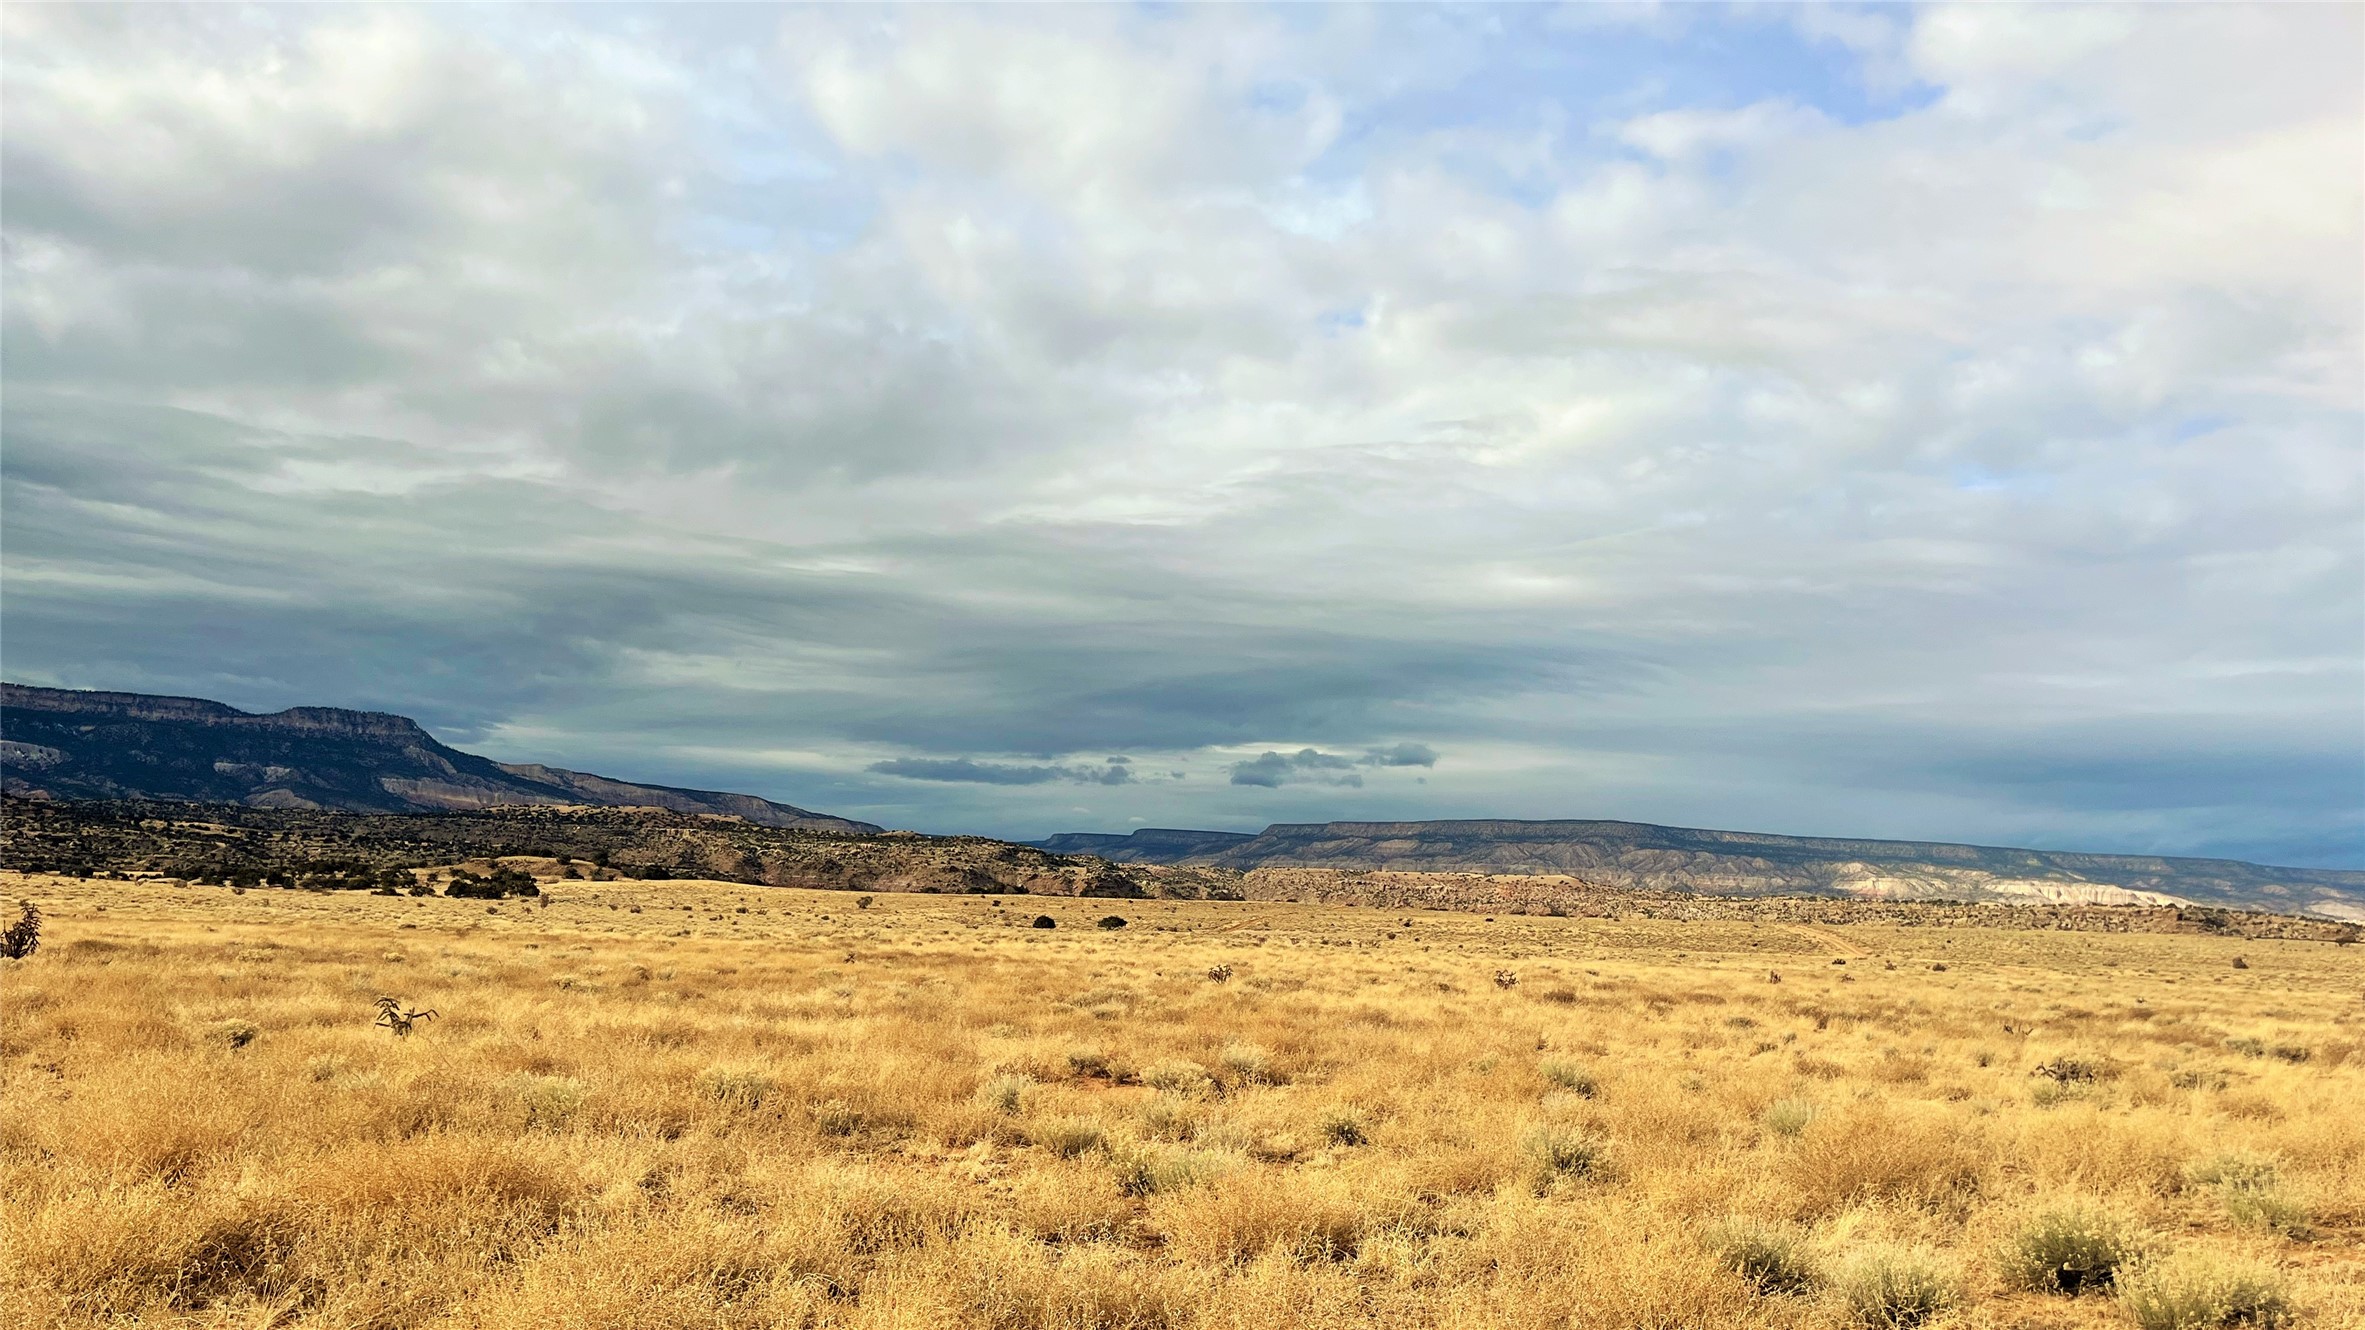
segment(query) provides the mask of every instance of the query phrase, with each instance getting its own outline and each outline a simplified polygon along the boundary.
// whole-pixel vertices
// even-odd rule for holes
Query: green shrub
[[[1531,1180],[1537,1191],[1542,1192],[1560,1180],[1593,1176],[1605,1161],[1605,1147],[1600,1141],[1579,1130],[1554,1125],[1534,1129],[1523,1141],[1523,1153],[1528,1161]]]
[[[2228,1217],[2235,1225],[2289,1236],[2303,1233],[2310,1226],[2313,1216],[2310,1207],[2275,1188],[2259,1189],[2228,1188],[2221,1194]]]
[[[2136,1244],[2117,1219],[2094,1207],[2074,1202],[2043,1211],[2023,1226],[2008,1244],[2003,1256],[2004,1273],[2013,1284],[2036,1291],[2069,1295],[2103,1290],[2113,1283],[2119,1270],[2137,1255]]]
[[[993,1077],[980,1086],[976,1093],[976,1099],[982,1105],[1002,1114],[1014,1115],[1019,1112],[1024,1094],[1034,1084],[1030,1077],[1008,1073]]]
[[[1840,1300],[1851,1322],[1873,1330],[1911,1330],[1946,1310],[1957,1298],[1953,1279],[1939,1266],[1923,1253],[1888,1249],[1860,1256],[1843,1274],[1839,1287]]]
[[[1791,1294],[1809,1292],[1820,1284],[1822,1277],[1797,1230],[1756,1220],[1730,1219],[1709,1228],[1703,1236],[1705,1244],[1725,1266],[1743,1277],[1762,1294]]]
[[[1818,1115],[1818,1109],[1810,1102],[1798,1099],[1776,1100],[1764,1110],[1762,1120],[1767,1130],[1778,1136],[1788,1138],[1798,1136]]]
[[[2216,1330],[2221,1327],[2248,1326],[2272,1330],[2295,1323],[2296,1313],[2279,1276],[2269,1268],[2197,1252],[2190,1252],[2131,1271],[2119,1282],[2120,1305],[2140,1330]]]
[[[1144,1196],[1181,1190],[1204,1182],[1217,1171],[1210,1159],[1195,1152],[1150,1144],[1110,1150],[1110,1163],[1120,1191],[1129,1196]]]
[[[2231,1151],[2212,1156],[2189,1166],[2186,1171],[2187,1180],[2199,1185],[2214,1187],[2272,1187],[2278,1180],[2278,1168],[2275,1160],[2270,1156],[2244,1151]]]
[[[2088,1097],[2088,1091],[2080,1083],[2063,1083],[2049,1081],[2038,1084],[2032,1088],[2030,1099],[2033,1106],[2040,1109],[2049,1109],[2065,1103],[2077,1101]]]
[[[2246,1152],[2227,1152],[2197,1163],[2186,1172],[2190,1182],[2217,1190],[2230,1220],[2238,1226],[2288,1235],[2300,1233],[2308,1227],[2313,1216],[2307,1206],[2289,1196],[2282,1188],[2275,1162],[2269,1157]]]
[[[1597,1084],[1591,1072],[1581,1064],[1571,1060],[1559,1058],[1546,1058],[1538,1068],[1547,1081],[1581,1097],[1590,1098],[1596,1093]]]
[[[1323,1138],[1333,1146],[1350,1147],[1368,1144],[1369,1137],[1361,1118],[1353,1109],[1341,1106],[1331,1108],[1324,1113],[1317,1124],[1318,1130]]]

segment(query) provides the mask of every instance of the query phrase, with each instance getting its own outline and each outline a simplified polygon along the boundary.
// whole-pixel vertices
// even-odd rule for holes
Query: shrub
[[[0,935],[0,956],[9,959],[24,959],[35,953],[40,945],[41,915],[36,905],[29,900],[21,902],[21,916]]]
[[[1546,1081],[1582,1097],[1590,1098],[1596,1093],[1597,1085],[1592,1073],[1581,1064],[1571,1060],[1559,1058],[1546,1058],[1538,1068]]]
[[[2232,1152],[2212,1157],[2189,1168],[2188,1180],[2217,1190],[2230,1219],[2239,1226],[2290,1235],[2305,1230],[2313,1217],[2308,1208],[2282,1191],[2276,1165],[2270,1157],[2242,1152]]]
[[[2059,1084],[2080,1084],[2097,1082],[2110,1079],[2116,1074],[2116,1069],[2097,1059],[2062,1057],[2038,1065],[2031,1074],[2045,1077]]]
[[[2118,1270],[2136,1255],[2135,1243],[2118,1221],[2104,1211],[2077,1202],[2041,1212],[2022,1227],[2007,1246],[2002,1262],[2009,1281],[2028,1289],[2071,1296],[2108,1287],[2114,1282]]]
[[[1170,1059],[1156,1063],[1142,1073],[1140,1079],[1145,1084],[1176,1095],[1193,1096],[1206,1092],[1213,1082],[1206,1068],[1197,1063],[1179,1059]]]
[[[1109,915],[1098,920],[1096,926],[1104,930],[1113,930],[1122,929],[1128,926],[1128,921],[1121,916]]]
[[[487,876],[478,876],[466,868],[455,872],[446,888],[445,895],[457,898],[496,900],[511,896],[530,898],[540,896],[539,888],[530,874],[511,866],[495,865]]]
[[[1202,1183],[1216,1171],[1205,1157],[1185,1150],[1146,1144],[1110,1150],[1110,1163],[1120,1191],[1129,1196],[1144,1196],[1180,1190]]]
[[[1523,1142],[1522,1151],[1528,1163],[1531,1181],[1540,1193],[1562,1179],[1590,1177],[1600,1168],[1605,1156],[1605,1148],[1600,1141],[1577,1129],[1545,1125],[1530,1132]]]
[[[1367,1144],[1369,1138],[1361,1117],[1351,1108],[1340,1106],[1325,1111],[1316,1126],[1322,1137],[1334,1146],[1351,1147]]]
[[[813,1105],[812,1112],[816,1128],[825,1136],[848,1137],[855,1135],[861,1128],[864,1119],[859,1111],[842,1100],[832,1099]]]
[[[2087,1098],[2089,1094],[2082,1085],[2050,1082],[2037,1084],[2031,1091],[2030,1101],[2033,1106],[2040,1109],[2048,1109]]]
[[[1924,1253],[1896,1250],[1871,1252],[1857,1259],[1843,1275],[1839,1286],[1840,1300],[1853,1324],[1879,1330],[1908,1330],[1935,1317],[1954,1302],[1957,1294],[1951,1277]]]
[[[1713,1226],[1704,1234],[1705,1245],[1729,1269],[1740,1275],[1762,1294],[1792,1294],[1810,1291],[1821,1283],[1821,1276],[1796,1229],[1752,1220],[1732,1219]]]
[[[1063,1158],[1074,1158],[1100,1146],[1104,1138],[1101,1128],[1087,1120],[1063,1117],[1033,1127],[1029,1134],[1035,1143]]]
[[[777,1084],[771,1076],[758,1070],[722,1068],[706,1069],[697,1076],[696,1085],[701,1094],[712,1100],[735,1107],[752,1110],[759,1107],[777,1091]]]
[[[2122,1308],[2141,1330],[2214,1330],[2218,1327],[2251,1326],[2271,1330],[2294,1323],[2297,1315],[2278,1274],[2265,1267],[2191,1251],[2132,1271],[2120,1281],[2119,1298]]]
[[[208,1038],[233,1049],[244,1048],[255,1040],[259,1033],[258,1027],[248,1021],[233,1019],[214,1021],[207,1028]]]
[[[1818,1116],[1819,1110],[1810,1102],[1798,1099],[1782,1099],[1769,1104],[1761,1118],[1767,1130],[1778,1136],[1787,1138],[1796,1137]]]
[[[2223,1199],[2229,1219],[2238,1226],[2267,1231],[2288,1236],[2300,1234],[2308,1228],[2313,1217],[2309,1206],[2272,1187],[2262,1189],[2230,1188],[2224,1190]]]
[[[1071,1073],[1078,1076],[1107,1078],[1114,1075],[1107,1055],[1098,1050],[1086,1048],[1079,1048],[1069,1052],[1066,1057]]]
[[[1014,1115],[1019,1112],[1023,1095],[1033,1084],[1031,1078],[1016,1074],[1002,1074],[992,1078],[979,1087],[975,1097],[979,1103],[1000,1113]]]
[[[1237,1042],[1226,1045],[1218,1058],[1225,1069],[1237,1082],[1245,1084],[1269,1084],[1274,1080],[1268,1053],[1260,1046]]]
[[[571,1122],[584,1101],[584,1087],[572,1077],[521,1075],[514,1083],[519,1102],[524,1107],[527,1127],[549,1130],[562,1128]]]
[[[868,894],[856,896],[855,903],[857,908],[863,910],[869,909],[875,901],[875,897]]]
[[[1160,1094],[1141,1109],[1143,1128],[1152,1139],[1183,1140],[1193,1135],[1199,1123],[1199,1114],[1188,1101],[1176,1095]]]

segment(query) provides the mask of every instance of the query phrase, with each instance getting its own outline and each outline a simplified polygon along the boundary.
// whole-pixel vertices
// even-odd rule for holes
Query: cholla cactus
[[[410,1036],[417,1021],[434,1019],[438,1014],[432,1010],[406,1010],[398,999],[391,997],[380,997],[375,1004],[379,1015],[373,1026],[388,1028],[397,1038]]]
[[[30,901],[23,901],[21,917],[0,934],[0,957],[11,959],[23,959],[33,954],[39,948],[41,916],[36,906]]]
[[[1516,971],[1504,970],[1498,970],[1492,979],[1497,987],[1506,990],[1516,987],[1520,981]]]
[[[1227,964],[1219,964],[1209,968],[1206,972],[1208,978],[1212,981],[1218,983],[1225,983],[1232,977],[1233,973],[1232,967]]]

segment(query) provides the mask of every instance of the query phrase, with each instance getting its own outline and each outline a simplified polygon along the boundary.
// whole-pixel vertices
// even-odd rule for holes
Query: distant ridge
[[[2031,900],[2092,904],[2184,904],[2307,913],[2365,922],[2365,872],[2273,867],[2228,860],[2060,852],[1942,843],[1794,836],[1668,827],[1622,821],[1450,821],[1275,824],[1256,834],[1148,828],[1125,836],[1070,832],[1036,843],[1058,852],[1094,854],[1114,861],[1252,869],[1283,868],[1572,875],[1606,887],[1729,895],[1809,894],[1892,899]]]
[[[517,805],[650,806],[683,813],[726,814],[774,827],[876,833],[880,827],[746,795],[635,783],[535,764],[503,764],[445,746],[407,716],[311,706],[258,715],[203,699],[116,692],[69,690],[0,683],[0,787],[17,796],[66,800],[123,799],[234,803],[267,808],[322,808],[385,813],[434,812]]]

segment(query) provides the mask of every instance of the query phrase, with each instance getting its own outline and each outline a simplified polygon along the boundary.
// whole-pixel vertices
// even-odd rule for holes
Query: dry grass
[[[50,917],[45,949],[0,971],[0,1300],[12,1324],[156,1323],[255,1326],[1116,1326],[2041,1327],[2365,1322],[2365,1024],[2359,956],[2324,944],[2187,937],[1460,916],[1262,904],[878,896],[679,883],[558,883],[549,905],[8,879]],[[2135,1254],[2114,1293],[2065,1297],[2042,1274]],[[381,995],[441,1014],[404,1039],[371,1025]]]

